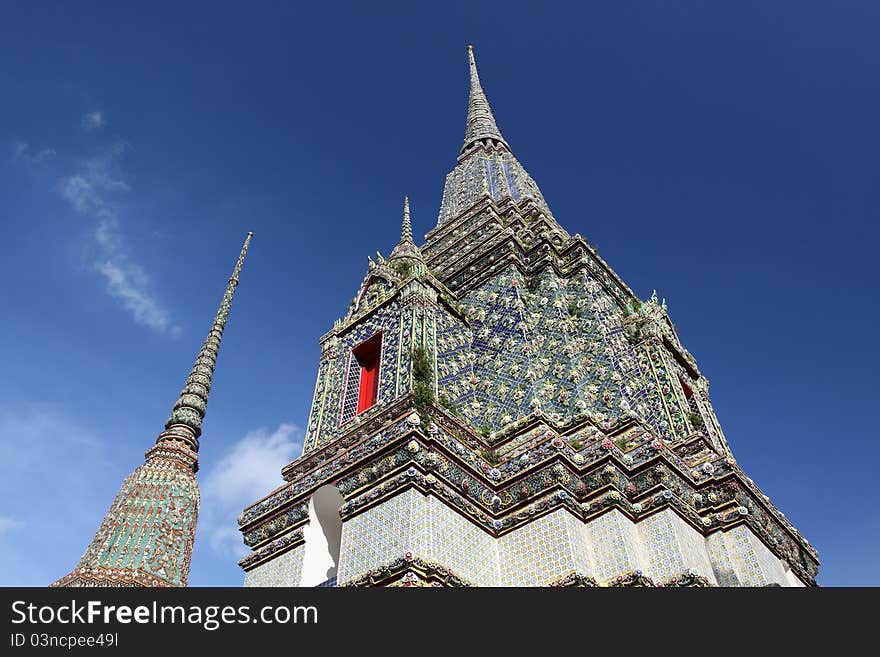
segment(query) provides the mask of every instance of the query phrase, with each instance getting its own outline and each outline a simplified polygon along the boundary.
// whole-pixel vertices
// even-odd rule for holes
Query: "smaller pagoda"
[[[248,232],[211,328],[161,434],[145,455],[145,462],[126,478],[92,541],[74,570],[51,585],[55,587],[179,587],[187,585],[190,569],[200,498],[197,480],[199,439],[221,340],[252,234]]]

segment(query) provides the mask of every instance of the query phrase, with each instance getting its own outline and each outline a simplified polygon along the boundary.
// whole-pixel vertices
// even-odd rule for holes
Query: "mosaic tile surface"
[[[780,562],[772,556],[768,559],[766,548],[758,541],[747,527],[740,526],[724,533],[724,538],[739,580],[742,586],[762,586],[773,583],[785,583],[785,579]]]
[[[257,567],[245,574],[244,587],[284,587],[299,586],[305,546],[300,545]]]
[[[496,540],[480,528],[447,506],[435,497],[429,495],[419,507],[427,507],[426,515],[430,520],[430,539],[424,550],[431,559],[447,566],[460,576],[481,586],[495,586],[499,582]]]
[[[779,558],[787,559],[804,582],[815,584],[819,556],[737,466],[709,399],[708,382],[681,341],[661,298],[639,299],[584,237],[565,231],[497,128],[470,54],[471,88],[465,143],[445,187],[438,221],[420,248],[413,240],[407,200],[400,239],[387,259],[377,253],[346,313],[321,340],[322,350],[303,456],[283,469],[287,485],[246,509],[239,521],[248,545],[255,550],[243,567],[285,547],[276,537],[298,519],[296,508],[316,486],[336,482],[342,494],[343,544],[338,581],[377,582],[376,567],[403,577],[410,558],[424,560],[422,576],[447,582],[545,584],[552,580],[626,584],[648,581],[758,585],[788,580]],[[348,413],[342,413],[347,372],[354,347],[380,332],[382,336],[377,404],[364,410],[351,387]]]
[[[411,520],[413,500],[418,493],[410,489],[370,509],[343,523],[342,540],[337,578],[341,585],[351,578],[355,577],[403,555],[412,548]]]
[[[482,586],[543,586],[572,573],[593,578],[601,584],[638,572],[660,583],[689,573],[706,577],[710,585],[731,586],[762,586],[773,583],[789,586],[803,586],[802,582],[784,569],[782,564],[746,527],[740,526],[726,532],[716,532],[705,539],[669,508],[634,524],[616,509],[585,523],[561,508],[496,539],[433,496],[409,489],[344,522],[339,578],[340,585],[409,555],[442,565],[469,583]],[[300,546],[246,573],[245,586],[295,586],[299,584],[305,546]]]
[[[51,586],[126,586],[174,587],[187,586],[199,508],[200,496],[195,474],[198,470],[199,440],[221,341],[252,235],[248,233],[210,329],[162,432],[145,454],[145,462],[126,478],[94,537],[75,569]]]
[[[716,581],[719,586],[730,587],[736,587],[745,585],[740,580],[723,532],[716,532],[705,538],[706,543]]]
[[[645,560],[642,554],[639,535],[632,522],[615,509],[589,522],[586,528],[588,540],[592,547],[595,561],[595,580],[602,583],[622,573],[645,569]]]
[[[664,581],[692,570],[708,578],[711,584],[716,582],[703,537],[671,510],[667,509],[640,521],[637,526],[643,545],[643,552],[647,560],[645,573],[656,581]]]
[[[584,538],[583,525],[564,510],[558,510],[544,516],[498,539],[498,552],[502,584],[508,586],[536,586],[545,585],[573,571],[591,575],[592,569]]]

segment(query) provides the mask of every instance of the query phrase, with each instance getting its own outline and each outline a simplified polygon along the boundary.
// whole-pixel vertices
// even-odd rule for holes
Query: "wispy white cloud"
[[[104,278],[106,292],[129,311],[134,321],[152,330],[176,337],[182,332],[171,320],[170,312],[163,307],[152,290],[150,278],[133,256],[121,227],[119,198],[132,190],[122,169],[122,159],[130,147],[125,141],[117,141],[100,153],[79,161],[72,172],[58,179],[56,189],[60,196],[78,213],[95,220],[93,238],[98,252],[91,268]],[[23,166],[31,167],[55,158],[57,154],[53,147],[35,151],[27,142],[19,140],[13,144],[12,160]],[[106,120],[103,112],[96,111],[83,115],[83,126],[93,130],[103,126]]]
[[[131,312],[136,322],[160,332],[169,332],[173,335],[179,334],[179,328],[172,324],[168,311],[160,306],[155,299],[145,292],[147,277],[140,266],[132,263],[122,262],[110,260],[95,263],[95,269],[104,276],[107,282],[107,292],[113,297],[120,300],[125,308]]]
[[[47,148],[37,151],[33,151],[28,143],[22,141],[18,141],[14,143],[13,152],[13,160],[19,162],[31,165],[36,165],[52,159],[57,155],[56,151],[52,148]]]
[[[0,516],[0,536],[25,525],[23,522],[11,516]]]
[[[60,188],[61,194],[78,212],[86,214],[91,213],[103,218],[111,218],[115,219],[118,211],[111,198],[113,194],[130,191],[130,186],[122,179],[119,170],[119,162],[127,147],[122,141],[115,144],[105,153],[80,163],[78,173],[62,178]]]
[[[61,179],[58,188],[60,194],[74,210],[95,220],[94,240],[99,252],[99,257],[93,267],[105,280],[107,293],[118,301],[129,311],[136,322],[153,330],[175,336],[181,331],[171,320],[170,314],[155,297],[151,291],[150,279],[142,267],[133,260],[120,227],[117,196],[132,191],[122,172],[121,160],[128,147],[124,142],[117,142],[104,152],[94,157],[80,162],[76,172]]]
[[[104,113],[96,110],[85,114],[82,118],[81,124],[84,129],[89,130],[96,130],[101,128],[105,125],[106,121]]]
[[[202,508],[200,513],[199,530],[216,553],[223,556],[244,556],[247,552],[237,528],[236,519],[244,507],[253,502],[283,483],[280,473],[281,468],[300,454],[302,447],[302,432],[295,424],[283,423],[270,433],[265,427],[251,431],[230,447],[201,480]]]

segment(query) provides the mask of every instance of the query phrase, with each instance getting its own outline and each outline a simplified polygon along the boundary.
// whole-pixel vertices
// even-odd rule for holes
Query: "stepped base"
[[[585,523],[561,507],[496,538],[436,498],[411,488],[347,520],[342,527],[337,579],[339,586],[387,585],[496,586],[624,585],[805,586],[744,524],[705,536],[669,507],[635,523],[615,508]],[[245,586],[299,586],[305,582],[303,564],[313,560],[308,540],[246,572]],[[326,544],[310,546],[326,553]]]

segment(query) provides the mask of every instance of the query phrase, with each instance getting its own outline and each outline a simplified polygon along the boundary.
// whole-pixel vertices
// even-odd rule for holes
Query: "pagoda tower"
[[[409,206],[405,201],[402,236],[388,258],[370,259],[366,276],[345,315],[324,336],[302,456],[281,469],[285,484],[245,509],[238,522],[250,554],[240,561],[247,586],[471,585],[476,586],[815,586],[817,553],[736,463],[709,399],[707,379],[680,340],[663,300],[638,298],[581,234],[569,234],[558,222],[539,189],[500,132],[480,82],[472,49],[467,47],[470,87],[465,136],[454,169],[447,175],[437,222],[420,248],[413,242]]]
[[[114,586],[169,587],[186,586],[188,581],[200,499],[197,480],[199,439],[221,340],[252,234],[248,233],[226,288],[214,321],[162,433],[145,455],[145,462],[126,478],[92,541],[75,569],[51,585],[58,587],[110,587]]]

